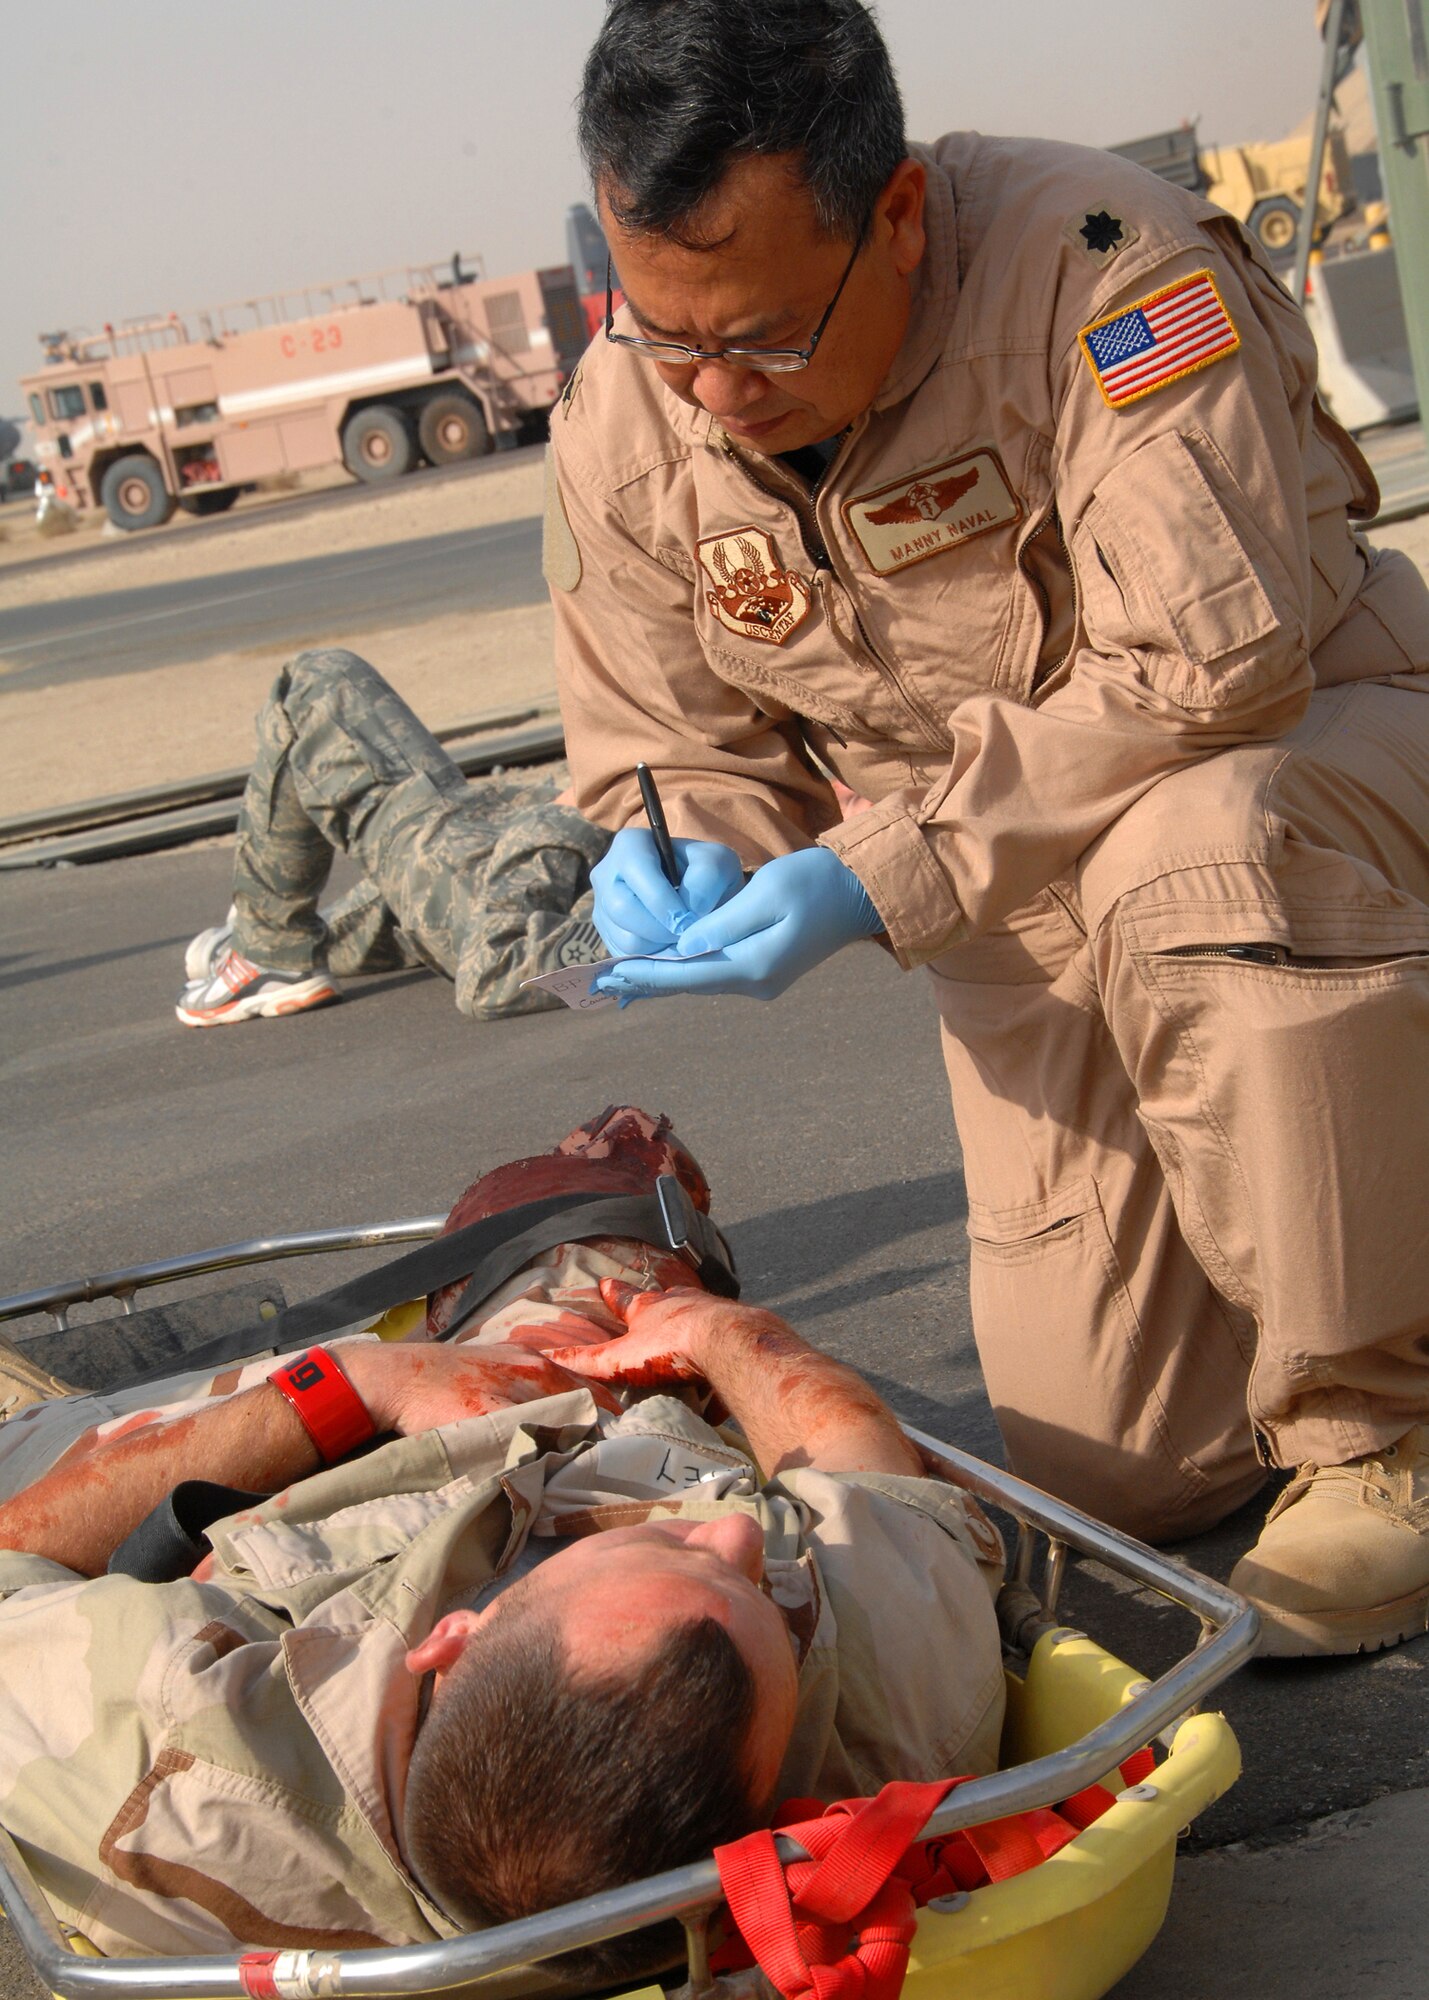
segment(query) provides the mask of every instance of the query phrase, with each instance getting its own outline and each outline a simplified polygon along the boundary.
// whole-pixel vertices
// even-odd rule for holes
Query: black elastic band
[[[146,1582],[168,1582],[190,1575],[208,1547],[200,1538],[212,1523],[244,1508],[257,1505],[270,1496],[205,1481],[182,1481],[117,1546],[108,1560],[107,1574],[121,1574]]]
[[[595,1237],[625,1238],[671,1249],[669,1226],[655,1192],[644,1195],[593,1196],[567,1193],[516,1206],[442,1236],[331,1291],[295,1305],[254,1328],[224,1335],[183,1357],[184,1371],[221,1366],[260,1354],[286,1351],[358,1323],[370,1322],[393,1307],[465,1278],[467,1283],[446,1338],[489,1295],[536,1256],[564,1242]],[[721,1296],[737,1297],[740,1290],[728,1249],[713,1222],[684,1197],[681,1205],[691,1234],[694,1269],[704,1287]],[[134,1379],[135,1385],[173,1373],[172,1364]]]

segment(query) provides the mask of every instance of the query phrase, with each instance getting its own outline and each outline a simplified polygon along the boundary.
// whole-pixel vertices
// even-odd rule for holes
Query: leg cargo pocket
[[[1169,1532],[1207,1487],[1201,1471],[1174,1448],[1134,1306],[1115,1252],[1096,1182],[1090,1177],[1067,1182],[1041,1201],[997,1210],[969,1202],[971,1296],[974,1328],[990,1397],[1014,1471],[1109,1522],[1142,1535]]]

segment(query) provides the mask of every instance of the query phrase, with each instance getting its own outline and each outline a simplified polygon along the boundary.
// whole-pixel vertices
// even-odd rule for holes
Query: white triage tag
[[[981,449],[916,473],[843,503],[843,513],[874,571],[883,576],[958,546],[993,529],[1017,521],[1022,510],[993,451]]]
[[[533,987],[552,993],[568,1007],[580,1011],[616,1004],[618,996],[593,991],[594,981],[618,965],[653,961],[668,962],[672,955],[667,953],[634,954],[619,958],[607,958],[591,963],[574,965],[522,981],[522,988]],[[715,955],[715,952],[682,954],[680,962],[695,962],[699,957]]]

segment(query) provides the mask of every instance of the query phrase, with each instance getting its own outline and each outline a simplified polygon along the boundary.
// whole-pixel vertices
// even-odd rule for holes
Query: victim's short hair
[[[588,171],[622,227],[701,248],[696,214],[736,158],[747,155],[798,154],[821,229],[851,243],[865,229],[876,198],[906,154],[903,109],[888,53],[870,11],[855,0],[611,0],[605,23],[587,59],[579,102],[579,138]]]
[[[752,1797],[746,1770],[756,1691],[753,1674],[727,1631],[712,1617],[680,1623],[630,1674],[574,1676],[552,1620],[520,1607],[518,1585],[497,1617],[472,1636],[418,1733],[409,1773],[404,1826],[420,1881],[453,1918],[474,1929],[508,1921],[707,1856],[714,1846],[742,1836],[767,1818],[766,1802]],[[680,1927],[669,1924],[562,1955],[550,1967],[584,1986],[608,1984],[671,1962],[680,1953]]]

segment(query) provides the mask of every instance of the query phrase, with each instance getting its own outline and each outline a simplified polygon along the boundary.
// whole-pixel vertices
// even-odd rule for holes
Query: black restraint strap
[[[515,1235],[485,1257],[471,1275],[443,1339],[452,1338],[464,1322],[493,1292],[542,1252],[572,1240],[611,1237],[640,1241],[668,1251],[682,1247],[677,1228],[659,1194],[597,1198],[583,1204],[578,1211],[539,1222]],[[740,1289],[731,1254],[716,1226],[684,1197],[683,1224],[692,1225],[687,1240],[692,1276],[718,1296],[738,1298]],[[660,1188],[667,1192],[680,1186],[671,1176],[661,1177]]]
[[[669,1250],[684,1245],[694,1273],[708,1290],[733,1299],[740,1291],[728,1247],[710,1218],[697,1209],[673,1176],[661,1176],[656,1190],[646,1195],[599,1196],[564,1194],[517,1206],[442,1236],[331,1291],[291,1307],[255,1329],[228,1334],[184,1357],[184,1370],[221,1366],[252,1355],[288,1350],[358,1322],[371,1321],[394,1306],[435,1291],[464,1277],[469,1278],[447,1337],[489,1295],[537,1255],[567,1241],[619,1236]],[[134,1379],[139,1383],[173,1372],[171,1366]]]

